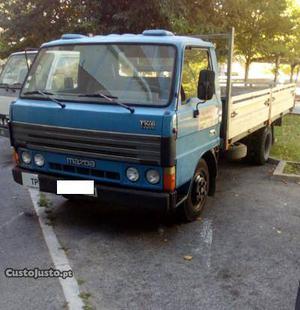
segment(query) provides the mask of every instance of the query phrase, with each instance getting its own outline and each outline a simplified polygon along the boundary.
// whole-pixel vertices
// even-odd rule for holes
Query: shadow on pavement
[[[168,216],[164,210],[152,210],[146,209],[142,206],[139,208],[126,205],[115,205],[105,204],[100,201],[76,200],[78,201],[67,200],[63,200],[59,198],[60,202],[53,211],[52,215],[54,218],[53,224],[57,221],[64,226],[70,226],[93,231],[92,232],[106,230],[112,232],[131,234],[148,233],[156,232],[162,226],[168,227],[169,230],[173,228],[180,223],[178,221],[175,217]]]

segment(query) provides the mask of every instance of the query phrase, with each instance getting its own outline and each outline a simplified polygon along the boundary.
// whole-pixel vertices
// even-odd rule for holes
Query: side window
[[[183,72],[182,79],[181,94],[182,104],[185,104],[189,98],[197,98],[197,93],[199,74],[201,70],[211,69],[208,50],[195,47],[187,47],[185,50],[184,57]]]

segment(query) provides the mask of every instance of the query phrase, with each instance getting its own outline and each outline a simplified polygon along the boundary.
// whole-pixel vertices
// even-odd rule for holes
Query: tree
[[[8,0],[0,3],[0,27],[4,30],[1,34],[1,40],[7,43],[8,48],[1,50],[0,56],[7,56],[10,52],[27,47],[37,47],[44,42],[58,38],[64,33],[71,32],[100,34],[113,33],[111,32],[124,33],[129,32],[138,33],[147,28],[171,28],[167,10],[163,10],[162,1],[156,0],[150,0],[146,1],[138,0],[133,1],[127,0],[112,0],[108,2],[95,0],[54,0],[50,1],[46,0]]]
[[[169,23],[172,30],[177,33],[182,34],[198,34],[213,33],[219,31],[224,31],[224,27],[225,21],[219,18],[218,12],[219,6],[218,1],[212,0],[165,0],[160,2],[163,3],[162,7],[169,19]]]
[[[296,65],[299,54],[299,48],[298,40],[297,36],[299,35],[299,10],[292,10],[288,6],[285,11],[281,13],[278,17],[278,21],[280,24],[280,29],[274,32],[272,36],[266,36],[262,44],[261,53],[265,60],[269,61],[274,63],[274,82],[277,83],[278,82],[279,70],[281,63],[292,63],[292,66]]]
[[[222,6],[223,10],[223,14],[227,20],[227,22],[232,24],[236,29],[236,43],[237,53],[243,55],[245,59],[245,77],[244,75],[245,82],[247,82],[251,63],[256,59],[261,57],[264,46],[264,41],[268,38],[273,38],[281,33],[282,27],[286,20],[281,14],[287,10],[287,4],[285,0],[267,0],[263,1],[259,0],[224,0]]]
[[[68,23],[68,15],[70,15],[70,8],[67,1],[63,2],[59,0],[54,0],[50,1],[44,0],[35,0],[31,1],[25,0],[8,0],[1,3],[0,10],[0,27],[4,30],[1,34],[1,40],[6,43],[7,48],[1,51],[1,56],[7,56],[10,52],[28,47],[39,47],[40,44],[50,39],[57,38]]]
[[[287,42],[284,43],[287,45],[287,51],[285,57],[285,62],[289,64],[290,66],[290,82],[293,82],[295,71],[297,67],[296,81],[297,81],[299,73],[300,61],[300,39],[299,41],[300,35],[300,10],[299,6],[295,6],[295,3],[290,3],[290,8],[289,12],[290,16],[290,19],[293,25],[292,30],[289,35],[288,38]]]

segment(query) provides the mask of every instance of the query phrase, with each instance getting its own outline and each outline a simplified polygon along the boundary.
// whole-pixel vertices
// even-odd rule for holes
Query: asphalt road
[[[15,184],[11,176],[12,158],[10,148],[7,140],[0,137],[0,309],[58,309],[62,309],[65,303],[61,288],[57,279],[43,279],[39,280],[16,278],[6,278],[4,272],[6,268],[11,268],[20,269],[37,267],[43,269],[53,267],[48,250],[44,241],[40,227],[36,216],[28,216],[23,213],[24,207],[32,208],[32,203],[27,190]]]
[[[60,242],[65,250],[89,309],[211,309],[294,309],[300,270],[299,258],[300,252],[300,184],[277,181],[270,177],[275,166],[256,167],[238,164],[221,164],[216,196],[210,199],[201,219],[191,224],[174,224],[166,222],[159,214],[140,209],[132,209],[119,206],[100,206],[96,204],[83,202],[69,202],[57,196],[49,195],[53,205],[51,215],[53,227]],[[10,173],[10,153],[6,142],[0,138],[0,209],[0,309],[61,309],[64,305],[64,298],[57,279],[37,280],[6,279],[2,271],[8,266],[22,267],[26,266],[51,267],[51,260],[43,239],[36,216],[29,217],[22,214],[22,206],[32,207],[28,192],[23,188],[13,183]],[[185,260],[183,256],[190,256],[191,260]]]

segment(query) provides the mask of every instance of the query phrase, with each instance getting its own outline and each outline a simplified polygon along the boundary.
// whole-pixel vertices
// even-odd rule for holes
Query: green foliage
[[[81,292],[79,295],[79,296],[82,300],[84,304],[83,309],[86,310],[92,310],[94,309],[90,301],[90,298],[93,296],[88,292]]]
[[[288,6],[286,0],[267,0],[263,1],[259,0],[224,0],[222,12],[223,12],[222,18],[227,18],[237,30],[236,37],[236,52],[245,57],[246,69],[245,80],[247,80],[249,67],[251,63],[256,59],[281,55],[286,51],[286,47],[283,42],[292,27],[288,14],[286,14]]]
[[[300,134],[300,117],[297,115],[287,115],[284,119],[282,127],[275,127],[275,134],[276,142],[273,147],[271,153],[272,156],[279,159],[293,161],[300,161],[300,142],[299,138]]]
[[[133,1],[125,0],[98,1],[94,0],[87,1],[83,0],[54,0],[50,1],[46,0],[8,0],[0,2],[0,25],[3,30],[1,34],[1,41],[7,43],[8,48],[1,49],[0,56],[7,56],[10,52],[22,49],[26,47],[39,47],[42,43],[59,37],[64,33],[70,32],[81,33],[92,33],[96,34],[116,32],[120,33],[133,32],[135,33],[140,32],[146,28],[171,28],[168,16],[166,11],[162,9],[161,1],[157,0],[145,1],[137,0]]]
[[[236,29],[236,53],[244,57],[247,71],[254,60],[267,60],[276,63],[275,71],[278,71],[281,62],[290,64],[292,71],[300,64],[300,39],[300,11],[294,0],[190,0],[112,0],[108,1],[90,0],[0,0],[0,26],[2,30],[0,34],[0,58],[6,57],[9,53],[29,47],[38,47],[44,42],[58,38],[63,33],[103,34],[112,33],[139,33],[145,29],[154,28],[166,28],[180,34],[201,34],[227,32],[233,25]],[[224,41],[215,41],[220,51],[226,51]],[[219,54],[220,59],[224,59],[226,52]]]
[[[300,164],[296,163],[293,163],[287,162],[284,168],[284,171],[283,172],[287,174],[300,175]]]

